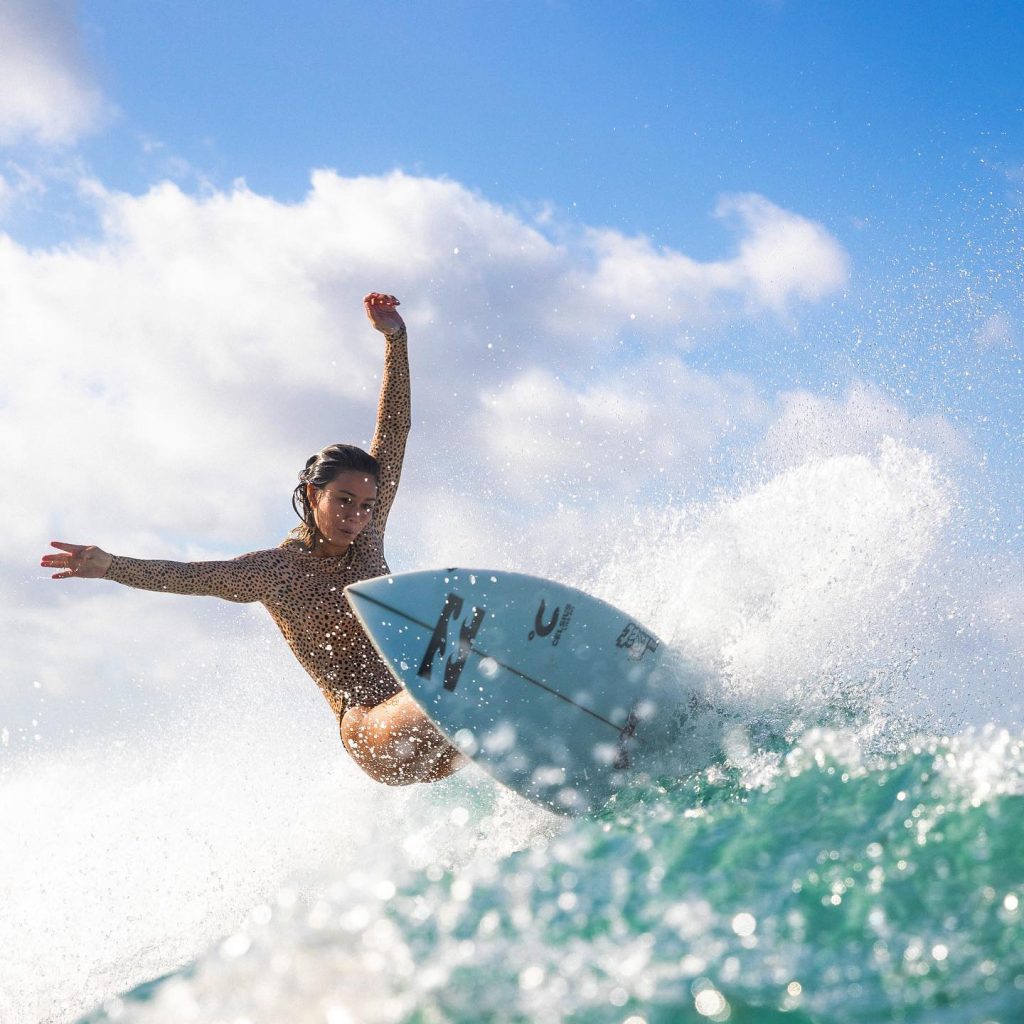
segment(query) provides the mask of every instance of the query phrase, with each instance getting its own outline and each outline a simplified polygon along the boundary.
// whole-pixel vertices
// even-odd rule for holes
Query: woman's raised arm
[[[373,526],[383,536],[387,518],[398,488],[407,439],[411,429],[411,388],[405,323],[396,308],[400,301],[393,296],[372,292],[363,299],[367,315],[374,327],[386,335],[385,359],[375,432],[370,451],[380,464],[377,500],[373,515]]]

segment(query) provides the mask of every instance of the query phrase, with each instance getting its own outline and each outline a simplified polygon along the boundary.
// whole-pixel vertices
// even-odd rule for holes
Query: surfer
[[[231,560],[191,562],[139,559],[111,554],[95,546],[52,541],[58,552],[42,556],[41,566],[56,570],[52,578],[103,578],[136,588],[186,595],[213,596],[236,602],[260,602],[267,608],[300,663],[319,686],[338,719],[343,744],[356,763],[373,779],[393,786],[447,778],[465,762],[397,682],[376,653],[348,605],[342,589],[349,583],[390,573],[382,548],[386,523],[398,486],[411,420],[407,333],[395,296],[373,292],[364,298],[364,308],[373,327],[385,335],[385,360],[376,427],[369,453],[349,444],[332,444],[307,459],[291,501],[302,523],[276,548],[247,553]]]

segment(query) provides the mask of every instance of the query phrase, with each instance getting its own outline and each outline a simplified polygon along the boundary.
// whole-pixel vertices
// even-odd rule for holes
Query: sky
[[[965,636],[954,677],[985,673],[998,695],[1024,648],[1024,575],[1021,346],[1024,341],[1024,95],[1018,70],[1024,30],[1016,3],[608,2],[251,2],[0,0],[0,411],[6,540],[1,591],[9,660],[0,688],[0,741],[17,751],[117,729],[134,716],[161,714],[210,681],[194,667],[268,635],[264,620],[246,610],[135,595],[101,583],[50,584],[35,566],[53,536],[146,557],[222,557],[275,543],[293,523],[287,495],[308,454],[337,439],[366,444],[372,432],[382,346],[363,318],[359,299],[371,289],[399,294],[410,328],[415,430],[388,541],[393,569],[473,560],[609,583],[593,551],[621,565],[666,513],[698,519],[702,528],[650,569],[652,585],[670,586],[699,536],[748,584],[714,589],[735,634],[706,633],[710,658],[756,677],[755,651],[825,606],[776,605],[807,571],[749,540],[751,516],[829,555],[820,572],[867,593],[890,570],[951,628],[934,646],[946,664],[951,636]],[[937,633],[914,612],[893,646]],[[827,655],[788,670],[814,675]]]

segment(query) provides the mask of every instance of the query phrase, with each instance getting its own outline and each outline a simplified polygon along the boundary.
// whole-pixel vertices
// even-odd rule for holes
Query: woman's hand
[[[59,549],[61,553],[47,554],[42,557],[41,566],[44,568],[64,570],[53,574],[52,579],[61,579],[73,577],[88,578],[102,578],[112,563],[112,555],[93,545],[79,545],[56,541],[52,541],[51,546]]]
[[[364,297],[364,306],[367,315],[374,328],[388,336],[405,327],[404,322],[395,307],[400,304],[398,299],[394,296],[380,293],[370,293]]]

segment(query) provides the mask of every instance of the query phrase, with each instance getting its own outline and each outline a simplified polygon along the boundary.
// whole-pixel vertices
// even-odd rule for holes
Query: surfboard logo
[[[575,608],[571,603],[566,603],[565,607],[557,606],[550,614],[550,618],[545,622],[546,608],[546,600],[542,598],[535,616],[533,629],[528,633],[528,640],[533,641],[536,637],[545,638],[554,633],[551,643],[556,647],[572,618]]]
[[[630,660],[639,661],[650,651],[656,650],[659,645],[659,641],[636,624],[631,622],[623,629],[616,641],[617,647],[626,649]]]
[[[418,670],[418,677],[430,678],[436,657],[447,653],[449,635],[453,619],[462,615],[464,601],[459,595],[449,593],[446,597],[444,604]],[[458,623],[458,650],[445,662],[443,686],[447,691],[454,691],[472,648],[472,643],[486,615],[486,608],[473,606],[471,617]]]

